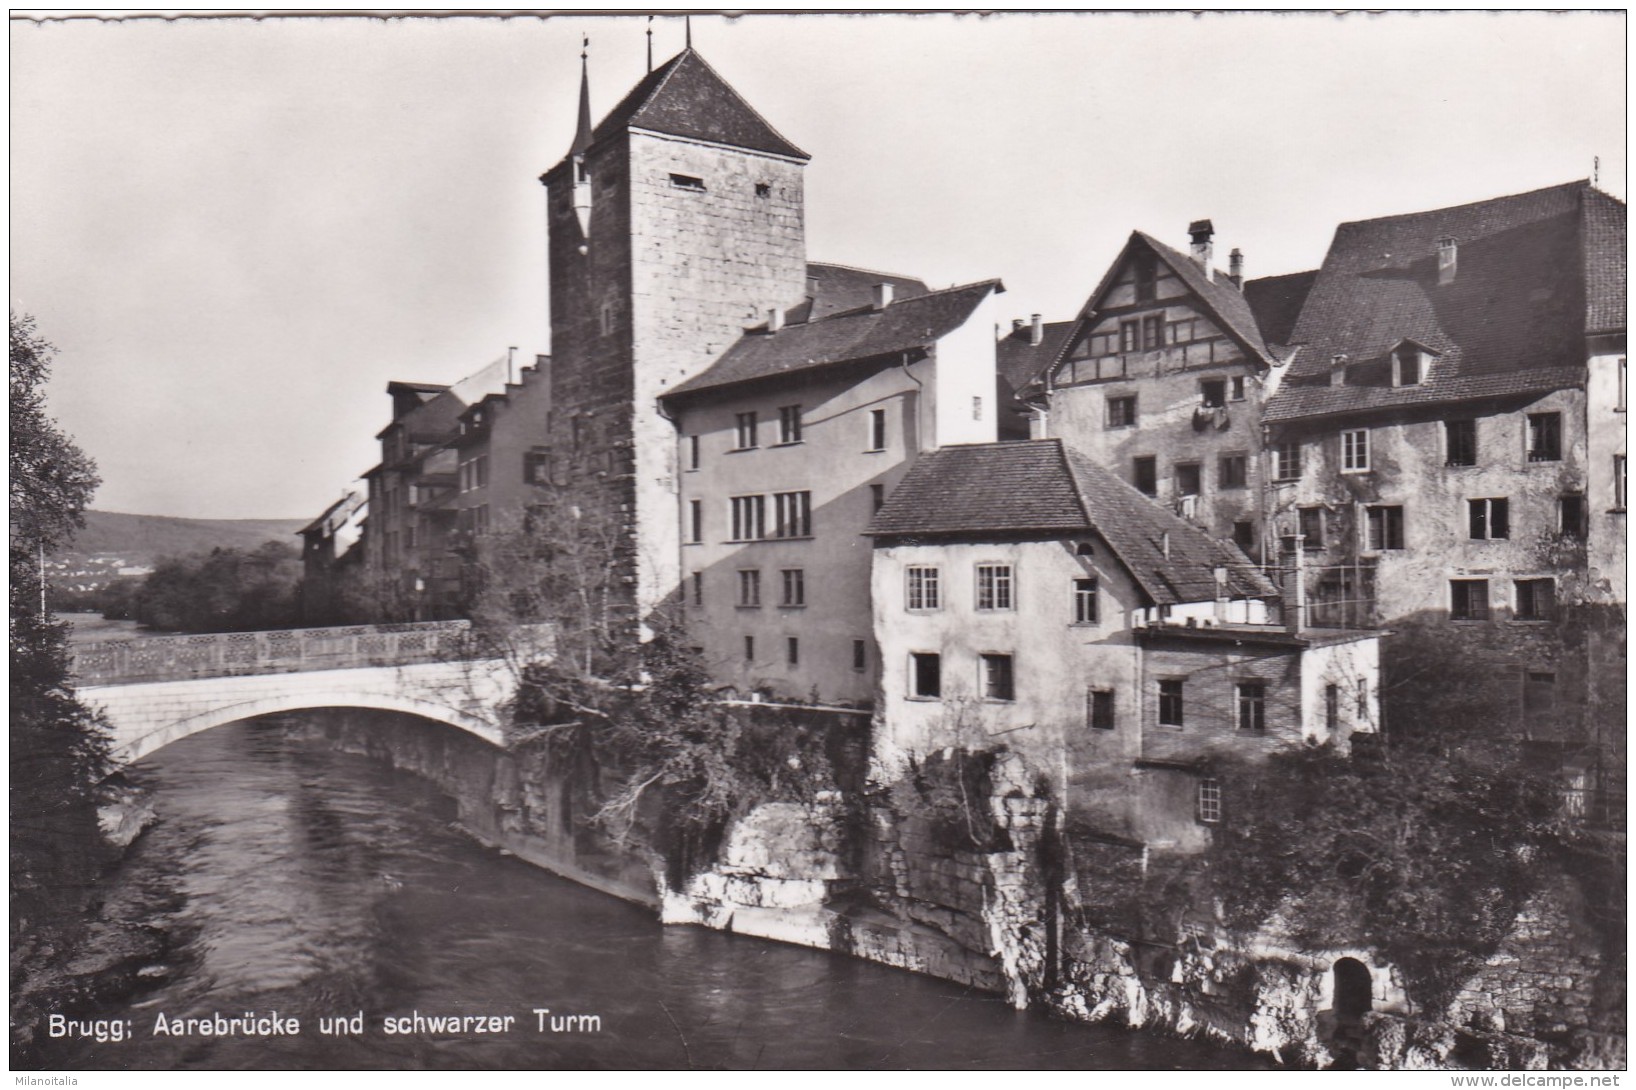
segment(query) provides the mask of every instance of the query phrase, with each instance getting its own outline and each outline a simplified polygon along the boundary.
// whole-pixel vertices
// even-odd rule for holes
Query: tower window
[[[771,187],[768,183],[755,183],[755,195],[759,198],[770,198]]]
[[[853,656],[852,668],[857,671],[865,671],[867,664],[867,644],[865,640],[859,639],[852,640]]]
[[[671,173],[669,176],[672,187],[703,192],[706,186],[702,178],[675,173]]]

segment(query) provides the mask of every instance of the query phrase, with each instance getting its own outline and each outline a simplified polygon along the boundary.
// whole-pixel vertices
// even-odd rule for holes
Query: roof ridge
[[[803,158],[811,159],[804,151],[775,127],[753,104],[726,81],[703,56],[689,45],[682,52],[693,56],[730,91],[736,95],[754,117],[764,125],[777,137]]]
[[[884,307],[878,308],[868,303],[845,310],[832,312],[809,321],[784,327],[788,329],[799,328],[806,328],[836,319],[855,316],[867,313],[882,313],[899,306],[917,303],[938,296],[989,285],[1002,285],[998,277],[989,280],[975,281],[968,284],[956,285],[942,289],[930,289],[919,294],[900,299],[895,299]]]
[[[1439,215],[1462,211],[1484,205],[1533,197],[1548,193],[1578,188],[1585,189],[1593,188],[1589,179],[1578,179],[1573,181],[1546,186],[1520,193],[1503,194],[1486,198],[1412,212],[1405,212],[1354,220],[1345,220],[1337,224],[1337,231],[1344,227],[1388,221],[1402,221],[1424,216]]]
[[[809,260],[806,264],[810,267],[814,265],[861,273],[891,277],[898,279],[919,281],[924,282],[920,277],[889,272],[883,270],[860,267],[838,262],[814,260]]]

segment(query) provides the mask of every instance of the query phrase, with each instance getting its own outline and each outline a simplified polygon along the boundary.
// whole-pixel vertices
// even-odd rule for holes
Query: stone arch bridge
[[[495,745],[503,745],[503,708],[515,692],[518,664],[550,656],[552,643],[550,626],[534,626],[520,631],[504,645],[477,638],[466,621],[139,638],[81,644],[72,649],[77,696],[104,712],[111,728],[114,758],[121,763],[135,762],[170,743],[215,726],[266,714],[330,707],[354,707],[404,712],[460,729]]]

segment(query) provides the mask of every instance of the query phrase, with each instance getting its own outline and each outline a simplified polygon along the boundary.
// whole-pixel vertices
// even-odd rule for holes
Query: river
[[[106,881],[103,915],[148,922],[167,934],[172,952],[147,974],[162,981],[106,1009],[71,1013],[78,1018],[129,1022],[127,1040],[45,1039],[42,1062],[52,1069],[343,1068],[347,1069],[656,1068],[1237,1068],[1262,1065],[1244,1053],[1112,1027],[1070,1024],[940,981],[838,955],[692,927],[660,927],[650,912],[568,882],[474,843],[452,825],[453,805],[427,782],[305,739],[292,720],[270,719],[217,728],[168,746],[137,766],[133,775],[154,790],[159,819]],[[299,1018],[299,1034],[268,1037],[155,1035],[158,1018],[235,1017],[251,1011]],[[503,1032],[388,1033],[386,1020],[415,1014],[513,1017]],[[362,1013],[362,1033],[322,1033],[319,1021]],[[536,1009],[550,1010],[541,1033]]]

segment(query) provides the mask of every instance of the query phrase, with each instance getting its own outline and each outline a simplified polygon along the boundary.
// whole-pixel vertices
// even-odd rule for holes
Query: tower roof
[[[645,76],[594,128],[590,143],[596,143],[611,135],[631,129],[639,129],[804,160],[811,157],[782,136],[695,51],[689,47]]]

